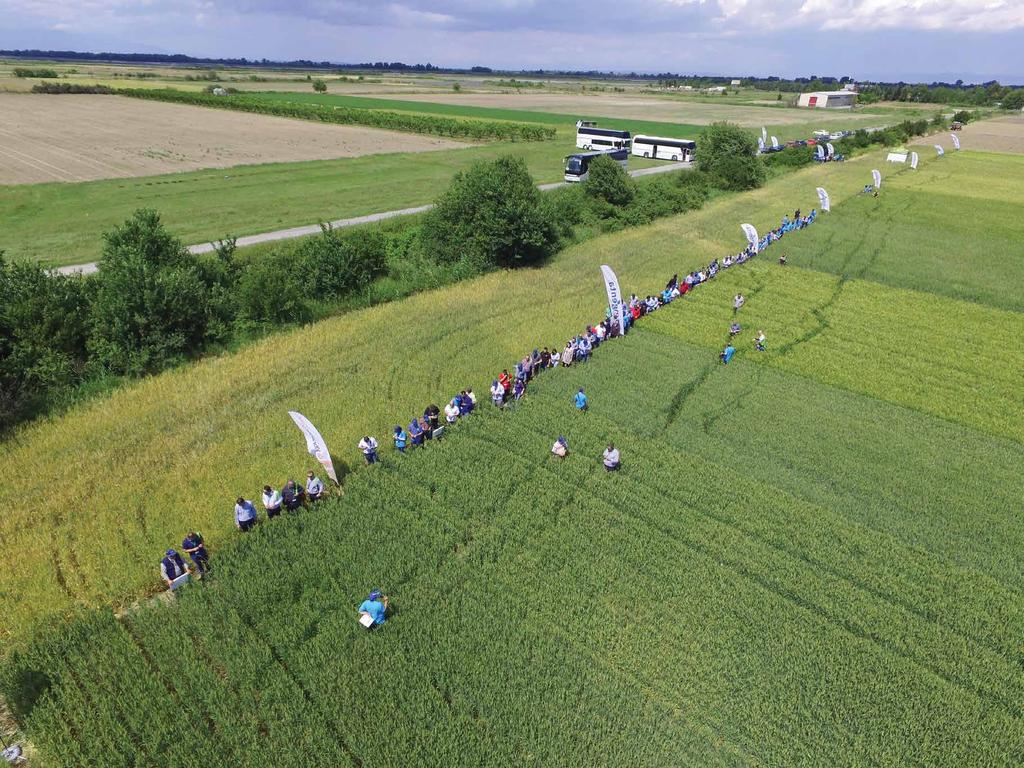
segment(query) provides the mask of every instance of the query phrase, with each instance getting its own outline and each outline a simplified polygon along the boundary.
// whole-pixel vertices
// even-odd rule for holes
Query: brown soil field
[[[827,120],[831,126],[876,125],[885,118],[844,110],[814,110],[717,103],[697,97],[678,98],[623,94],[509,93],[470,93],[456,94],[448,92],[423,94],[376,94],[381,98],[393,97],[397,99],[498,108],[532,110],[559,113],[599,114],[611,117],[685,123],[701,125],[726,120],[748,127],[756,128],[762,125],[787,125]]]
[[[0,186],[55,181],[73,182],[109,178],[129,177],[250,164],[327,159],[391,152],[418,152],[463,147],[467,144],[448,140],[360,127],[325,125],[306,121],[110,96],[0,94]]]
[[[963,150],[969,149],[1017,154],[1024,154],[1024,115],[1001,117],[967,124],[958,132]],[[932,145],[938,143],[946,147],[948,151],[953,145],[946,131],[934,136],[919,139],[911,143]]]

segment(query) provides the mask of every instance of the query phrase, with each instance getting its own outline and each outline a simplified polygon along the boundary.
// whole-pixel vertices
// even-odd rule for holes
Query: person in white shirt
[[[358,445],[363,454],[367,464],[368,465],[376,463],[378,459],[377,454],[378,442],[373,436],[364,436]]]
[[[496,378],[492,383],[490,390],[492,401],[495,406],[500,407],[503,405],[505,396],[505,389]]]
[[[568,451],[566,438],[560,435],[553,445],[551,451],[554,455],[560,458],[566,458]]]
[[[306,488],[308,499],[311,501],[316,501],[320,499],[324,491],[324,486],[322,481],[315,475],[313,471],[308,471],[307,476]]]
[[[454,424],[459,416],[459,409],[454,398],[445,407],[444,409],[446,420],[448,424]]]
[[[613,443],[609,443],[606,450],[603,454],[603,462],[604,466],[607,471],[614,471],[618,470],[620,463],[620,453]]]
[[[734,297],[733,306],[733,312],[735,315],[745,302],[745,298],[742,294],[738,294]]]
[[[263,491],[262,502],[267,514],[267,518],[270,519],[280,514],[282,503],[282,497],[280,493],[269,485],[265,485]]]
[[[475,408],[477,403],[477,399],[471,388],[467,388],[466,393]]]

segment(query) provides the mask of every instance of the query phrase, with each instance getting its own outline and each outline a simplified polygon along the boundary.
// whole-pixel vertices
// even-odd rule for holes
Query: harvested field
[[[1015,115],[966,124],[959,133],[963,149],[979,150],[1017,154],[1024,154],[1024,117]],[[937,142],[949,148],[952,142],[943,133],[935,137],[924,137],[914,141],[913,144],[922,144],[931,145]]]
[[[389,152],[414,152],[456,148],[468,145],[449,140],[374,129],[320,124],[305,121],[106,96],[76,95],[48,96],[0,93],[0,185],[61,181],[69,182],[128,177],[240,165],[349,157]]]
[[[805,123],[816,119],[827,120],[830,125],[857,127],[878,125],[881,118],[877,115],[838,110],[813,112],[809,110],[716,103],[699,97],[681,97],[633,96],[625,94],[587,95],[532,93],[474,93],[464,94],[442,93],[415,93],[397,94],[379,93],[376,97],[470,106],[566,113],[597,114],[623,118],[686,123],[703,125],[726,120],[748,127]]]

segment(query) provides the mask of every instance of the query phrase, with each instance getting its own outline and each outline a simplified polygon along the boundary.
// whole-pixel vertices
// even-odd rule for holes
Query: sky
[[[0,49],[29,48],[188,54],[192,56],[327,60],[342,63],[384,60],[452,67],[487,66],[498,69],[541,69],[667,72],[726,75],[831,76],[870,80],[948,81],[1024,83],[1024,0],[659,0],[281,0],[0,0]]]

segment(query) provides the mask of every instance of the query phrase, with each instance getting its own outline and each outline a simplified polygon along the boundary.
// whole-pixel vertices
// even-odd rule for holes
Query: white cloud
[[[912,29],[985,32],[1002,32],[1012,29],[1024,27],[1024,5],[1016,0],[806,0],[798,11],[802,16],[815,19],[820,27],[827,30],[862,29]]]

